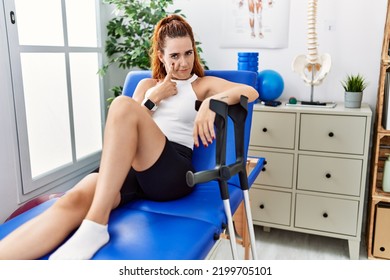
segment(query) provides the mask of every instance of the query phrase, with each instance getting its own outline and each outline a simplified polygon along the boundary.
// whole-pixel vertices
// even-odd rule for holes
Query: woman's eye
[[[193,53],[193,51],[190,51],[186,53],[188,56],[192,55]]]
[[[171,55],[172,60],[173,59],[177,59],[178,57],[178,55],[174,54],[176,55]]]

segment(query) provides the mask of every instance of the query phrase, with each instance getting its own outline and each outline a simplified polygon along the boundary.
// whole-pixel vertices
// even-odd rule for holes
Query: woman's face
[[[174,64],[173,72],[173,76],[175,79],[182,80],[188,79],[191,75],[194,63],[194,53],[190,37],[187,36],[185,37],[170,38],[168,36],[165,40],[165,46],[164,53],[159,54],[160,61],[162,61],[164,65],[167,72],[169,72],[170,68]]]

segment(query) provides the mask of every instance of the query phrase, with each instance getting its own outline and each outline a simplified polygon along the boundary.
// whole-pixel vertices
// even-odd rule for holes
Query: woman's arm
[[[257,99],[259,95],[257,91],[251,86],[245,84],[237,83],[232,82],[218,77],[207,76],[202,78],[202,84],[204,96],[204,100],[210,99],[214,99],[219,100],[231,105],[238,103],[242,94],[247,97],[249,103]]]
[[[140,104],[141,104],[145,97],[145,95],[146,91],[156,85],[156,81],[155,80],[150,78],[145,78],[147,79],[142,79],[137,85],[132,96],[132,98],[138,102]]]
[[[173,95],[177,94],[177,90],[176,83],[171,81],[174,67],[173,63],[166,77],[162,81],[158,81],[154,79],[147,79],[141,80],[135,90],[133,97],[137,102],[142,103],[145,98],[145,94],[148,89],[153,88],[148,97],[151,101],[157,105],[163,100]]]
[[[257,91],[252,87],[248,85],[231,82],[220,78],[210,76],[202,77],[202,80],[200,86],[201,91],[203,94],[201,97],[203,101],[196,117],[193,134],[195,146],[199,146],[199,139],[204,146],[208,146],[215,138],[214,123],[215,117],[215,113],[209,109],[210,100],[213,99],[222,101],[230,105],[237,104],[239,101],[242,94],[247,97],[249,102],[255,101],[259,96]]]

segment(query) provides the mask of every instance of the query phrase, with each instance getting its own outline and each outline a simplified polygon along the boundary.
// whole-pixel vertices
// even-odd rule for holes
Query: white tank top
[[[199,78],[195,73],[193,76],[187,80],[171,80],[177,84],[177,94],[161,101],[157,109],[153,114],[153,119],[168,139],[173,142],[183,145],[192,149],[194,144],[193,137],[193,130],[195,117],[197,112],[195,109],[195,102],[197,97],[192,87],[192,82]],[[145,95],[148,96],[148,91]]]

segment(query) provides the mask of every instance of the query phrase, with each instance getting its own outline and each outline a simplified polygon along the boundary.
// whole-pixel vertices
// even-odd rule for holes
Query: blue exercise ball
[[[280,97],[284,89],[284,82],[282,76],[277,72],[273,70],[264,70],[258,73],[257,89],[259,93],[259,99],[262,101],[270,101],[275,100]]]

